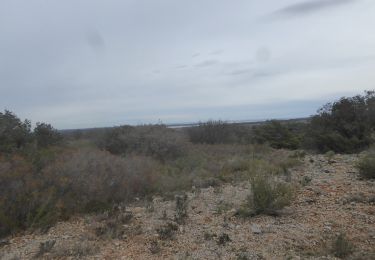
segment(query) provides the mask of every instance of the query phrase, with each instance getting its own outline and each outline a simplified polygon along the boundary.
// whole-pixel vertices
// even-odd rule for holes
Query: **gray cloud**
[[[157,122],[159,118],[165,122],[195,121],[226,116],[221,119],[250,119],[255,116],[268,117],[277,102],[290,104],[291,115],[297,115],[298,111],[311,111],[302,107],[306,99],[322,100],[373,88],[375,61],[375,37],[372,26],[375,22],[375,0],[314,1],[282,0],[258,1],[238,0],[235,5],[227,1],[208,0],[202,1],[184,1],[166,0],[160,1],[138,0],[79,0],[52,1],[38,0],[2,0],[0,11],[0,109],[8,108],[23,118],[50,123],[58,128],[107,126],[120,124]],[[282,23],[258,21],[263,14],[271,13],[277,8],[279,13],[275,16],[288,17],[315,12],[309,19],[290,19]],[[342,5],[339,15],[332,12],[319,12],[327,8]],[[351,2],[359,4],[343,6]]]
[[[255,57],[258,62],[266,62],[270,60],[271,56],[271,52],[268,47],[264,46],[257,49]]]
[[[104,50],[105,48],[105,41],[103,37],[100,33],[100,32],[96,30],[91,30],[93,31],[88,31],[86,34],[86,40],[88,44],[95,52],[99,52]]]
[[[188,67],[187,65],[179,65],[174,67],[176,68],[174,69],[184,69]]]
[[[212,59],[210,60],[206,60],[199,63],[194,66],[196,67],[203,68],[205,67],[209,67],[217,64],[220,62],[217,60]]]
[[[209,55],[219,55],[223,53],[225,51],[221,49],[218,50],[216,50],[209,53]]]
[[[300,3],[292,4],[283,8],[280,9],[273,13],[273,15],[282,16],[297,16],[304,15],[320,11],[326,9],[336,7],[347,4],[356,2],[358,0],[310,0]]]
[[[234,75],[234,76],[238,75],[247,74],[251,72],[253,70],[247,69],[238,69],[234,70],[230,72],[229,71],[229,75]]]

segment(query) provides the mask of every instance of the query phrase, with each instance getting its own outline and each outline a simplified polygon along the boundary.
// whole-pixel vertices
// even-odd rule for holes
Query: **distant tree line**
[[[190,141],[194,143],[219,144],[222,143],[268,143],[272,148],[299,149],[306,149],[321,152],[333,151],[340,153],[355,153],[363,150],[367,148],[374,142],[375,134],[375,91],[365,91],[364,95],[357,95],[353,97],[343,97],[336,101],[325,105],[317,111],[317,114],[312,116],[305,122],[287,122],[273,120],[251,127],[238,124],[230,124],[220,121],[210,121],[205,123],[201,123],[196,127],[189,128],[187,131]]]

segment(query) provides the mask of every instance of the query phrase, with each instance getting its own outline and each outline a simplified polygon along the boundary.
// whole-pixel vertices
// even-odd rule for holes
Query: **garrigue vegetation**
[[[338,153],[356,153],[362,151],[370,146],[375,140],[375,91],[366,91],[364,95],[359,95],[352,97],[344,97],[332,103],[328,103],[318,110],[317,114],[311,117],[307,123],[284,123],[275,121],[271,121],[254,129],[254,140],[259,143],[266,143],[275,148],[298,149],[296,148],[311,150],[322,153],[330,151]]]
[[[373,151],[371,151],[367,154],[358,162],[357,167],[359,171],[359,173],[363,178],[370,179],[375,179],[375,152]]]
[[[292,201],[292,189],[286,182],[274,181],[275,176],[282,180],[287,174],[288,168],[294,165],[296,152],[279,152],[274,149],[306,149],[324,153],[330,151],[341,153],[354,153],[365,149],[374,142],[375,112],[375,92],[366,92],[364,96],[343,98],[320,109],[317,114],[305,122],[286,122],[272,121],[254,126],[227,123],[220,121],[211,121],[186,129],[170,129],[163,125],[124,126],[105,129],[97,129],[63,134],[47,123],[37,123],[33,130],[30,120],[21,121],[15,114],[7,110],[0,114],[0,237],[25,229],[38,229],[45,230],[58,220],[66,219],[75,214],[106,211],[118,203],[129,202],[137,198],[146,198],[155,194],[171,197],[194,187],[198,188],[219,185],[223,182],[234,182],[248,180],[252,182],[252,192],[246,205],[249,215],[262,214],[275,214]],[[361,174],[367,178],[374,178],[374,156],[370,153],[358,166]],[[186,216],[184,212],[186,198],[179,203],[176,218],[182,221]]]
[[[318,114],[312,117],[306,136],[308,145],[312,148],[322,152],[332,151],[340,153],[355,153],[369,147],[370,144],[374,142],[375,120],[375,91],[366,91],[364,95],[359,95],[347,98],[341,98],[340,100],[327,104],[318,110]]]

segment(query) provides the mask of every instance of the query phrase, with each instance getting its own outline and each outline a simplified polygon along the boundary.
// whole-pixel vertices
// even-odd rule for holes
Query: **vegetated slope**
[[[303,160],[303,164],[290,171],[290,182],[297,188],[296,196],[291,205],[283,210],[280,216],[267,216],[261,215],[249,218],[242,218],[236,214],[250,192],[250,182],[243,182],[199,189],[193,189],[186,198],[180,197],[182,204],[176,210],[176,201],[154,197],[151,201],[134,203],[125,209],[117,209],[122,213],[77,217],[67,222],[60,222],[45,234],[32,234],[15,237],[3,242],[0,252],[0,259],[30,259],[36,256],[46,259],[60,258],[113,259],[307,259],[333,259],[337,256],[349,255],[351,259],[374,259],[375,237],[375,182],[371,180],[361,180],[355,167],[357,155],[335,155],[332,159],[322,155],[307,155]],[[337,239],[341,233],[345,234],[346,245],[350,245],[350,252],[336,245],[343,242]],[[185,208],[187,215],[181,223],[176,223],[176,219],[181,218]]]

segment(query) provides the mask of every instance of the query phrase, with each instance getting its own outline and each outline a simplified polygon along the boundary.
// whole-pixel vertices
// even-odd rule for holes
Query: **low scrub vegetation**
[[[77,151],[65,151],[59,154],[40,171],[33,170],[33,164],[22,157],[16,155],[9,159],[0,159],[0,166],[1,185],[0,190],[0,215],[1,225],[0,234],[3,235],[18,229],[33,228],[46,228],[57,220],[66,218],[73,214],[78,213],[103,211],[110,208],[115,203],[132,200],[137,196],[143,196],[151,192],[157,177],[157,164],[150,158],[137,157],[125,158],[117,157],[106,152],[95,150],[79,150]]]
[[[358,162],[357,167],[361,176],[366,179],[375,179],[375,154],[374,152],[370,152],[370,153],[366,155]]]
[[[192,143],[211,144],[218,144],[241,143],[250,143],[251,138],[249,128],[239,124],[231,124],[221,121],[210,121],[203,123],[199,123],[198,126],[189,128],[188,127],[187,132],[189,139]]]
[[[178,195],[175,197],[176,205],[175,221],[179,224],[183,224],[188,215],[187,216],[188,198],[186,194],[182,195]]]
[[[319,109],[315,115],[310,118],[304,123],[293,123],[274,121],[270,121],[258,126],[254,127],[253,141],[259,143],[266,143],[275,148],[295,149],[299,148],[313,150],[321,153],[325,153],[331,151],[338,153],[355,153],[364,150],[374,143],[375,123],[375,91],[366,91],[363,95],[359,95],[352,97],[344,97],[331,103],[328,103]]]
[[[242,209],[240,209],[238,213],[243,216],[253,216],[261,214],[272,215],[279,215],[281,210],[286,206],[290,205],[293,197],[293,189],[289,184],[274,180],[273,176],[267,176],[263,175],[261,176],[257,176],[252,180],[251,187],[251,194],[248,196],[246,204],[244,204]]]
[[[303,132],[306,126],[306,123],[282,123],[276,120],[272,120],[267,122],[264,124],[254,127],[254,141],[261,144],[266,143],[272,147],[278,149],[284,148],[287,149],[297,149],[301,147],[303,136]]]
[[[192,188],[200,188],[219,185],[224,182],[233,182],[252,180],[252,192],[242,212],[249,215],[262,214],[276,215],[281,209],[289,204],[293,196],[293,190],[289,184],[277,181],[272,176],[277,176],[280,180],[283,174],[286,181],[290,180],[289,168],[295,166],[303,152],[277,151],[273,148],[294,149],[308,148],[321,152],[333,151],[326,154],[331,162],[334,152],[348,153],[360,151],[373,143],[375,121],[375,92],[366,92],[365,95],[341,99],[322,108],[317,115],[303,123],[281,122],[271,121],[255,127],[238,124],[229,124],[219,121],[211,121],[186,129],[170,129],[163,125],[123,126],[114,128],[71,132],[64,134],[45,123],[37,123],[33,130],[30,120],[23,121],[10,111],[0,112],[0,237],[29,228],[46,230],[57,221],[66,219],[75,214],[107,211],[117,204],[158,194],[170,198]],[[365,178],[374,178],[375,160],[373,154],[368,154],[358,164],[360,174]],[[177,202],[176,221],[182,224],[186,216],[187,199],[182,196]],[[307,185],[308,181],[304,179],[303,184]]]
[[[213,145],[203,144],[191,144],[185,139],[183,131],[178,131],[161,126],[122,127],[104,131],[91,139],[86,136],[81,139],[68,141],[61,139],[61,135],[48,124],[38,124],[35,130],[31,131],[29,120],[23,122],[10,112],[6,112],[2,118],[2,141],[5,145],[0,154],[0,236],[30,228],[35,229],[46,230],[57,221],[66,219],[75,214],[81,214],[89,212],[106,212],[118,203],[129,202],[137,198],[143,198],[158,194],[171,197],[194,187],[198,188],[218,185],[222,182],[248,179],[254,174],[259,173],[271,168],[276,169],[280,168],[281,162],[287,160],[287,155],[279,155],[271,149],[260,145],[220,144]],[[176,221],[182,224],[186,218],[187,200],[186,196],[180,196],[176,201]],[[8,126],[21,128],[20,133],[9,131]],[[99,148],[95,146],[97,139],[100,144]]]
[[[334,255],[335,256],[341,258],[345,258],[352,254],[354,250],[354,248],[353,244],[349,241],[347,237],[344,233],[340,233],[334,241],[332,245],[332,252]]]
[[[312,117],[307,134],[307,145],[321,152],[333,151],[339,153],[354,153],[367,148],[374,141],[372,137],[375,129],[375,91],[368,91],[363,95],[359,95],[352,97],[344,97],[337,101],[327,104],[318,110],[318,114]]]
[[[162,226],[161,226],[156,230],[160,239],[165,240],[169,239],[173,239],[175,234],[178,229],[178,227],[175,223],[169,222]]]
[[[186,143],[182,135],[172,129],[170,129],[163,125],[146,125],[137,127],[129,126],[124,126],[118,127],[108,130],[106,134],[98,142],[99,147],[108,151],[113,154],[122,155],[136,154],[141,155],[150,156],[156,159],[163,161],[175,159],[184,154],[186,146]]]

